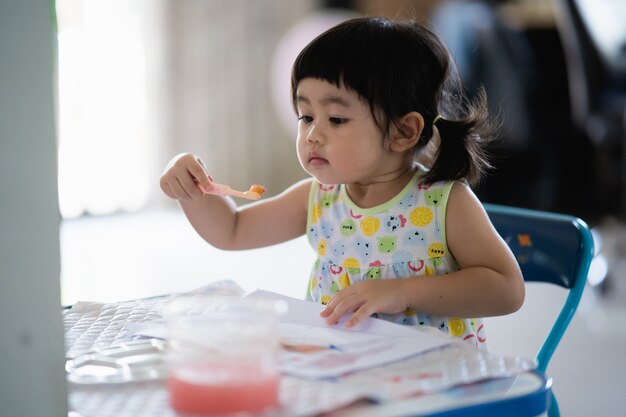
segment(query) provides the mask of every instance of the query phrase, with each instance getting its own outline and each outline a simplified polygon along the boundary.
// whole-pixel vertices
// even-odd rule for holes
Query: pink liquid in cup
[[[279,378],[278,373],[269,373],[260,369],[258,365],[232,364],[187,364],[173,368],[168,379],[168,388],[170,396],[170,404],[175,410],[187,414],[214,416],[225,415],[242,412],[259,413],[278,406]]]

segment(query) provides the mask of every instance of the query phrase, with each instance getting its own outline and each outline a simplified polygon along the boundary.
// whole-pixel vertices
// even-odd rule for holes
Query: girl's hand
[[[325,318],[328,324],[336,324],[344,314],[353,312],[352,317],[346,322],[345,327],[348,328],[355,326],[364,319],[375,313],[381,313],[394,314],[399,313],[405,310],[409,304],[404,298],[406,295],[404,288],[405,280],[391,279],[382,279],[364,281],[351,285],[340,290],[331,300],[321,312],[320,316]]]
[[[204,165],[200,158],[190,153],[184,153],[176,156],[170,161],[160,179],[160,187],[167,196],[171,198],[186,201],[200,199],[206,191],[210,191],[213,187],[212,183],[212,179],[207,173]]]

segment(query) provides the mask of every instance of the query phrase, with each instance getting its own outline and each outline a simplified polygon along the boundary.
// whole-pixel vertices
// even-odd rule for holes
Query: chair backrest
[[[495,228],[510,247],[520,266],[525,282],[544,282],[554,284],[567,289],[569,293],[559,314],[537,355],[538,369],[545,372],[547,365],[569,324],[577,308],[584,289],[591,261],[594,255],[593,237],[589,228],[582,220],[573,216],[505,206],[485,204],[485,208]]]

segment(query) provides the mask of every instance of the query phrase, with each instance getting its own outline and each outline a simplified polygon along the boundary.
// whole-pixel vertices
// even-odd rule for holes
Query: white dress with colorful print
[[[325,305],[342,288],[367,279],[406,279],[410,277],[424,275],[441,275],[458,270],[458,264],[449,252],[445,238],[445,217],[447,201],[453,182],[439,182],[427,185],[420,181],[425,172],[421,168],[399,194],[383,205],[366,209],[359,208],[349,197],[343,185],[325,185],[314,181],[311,187],[308,210],[307,237],[318,257],[313,267],[307,298]],[[485,347],[484,324],[478,319],[440,317],[407,309],[402,313],[393,315],[378,313],[377,317],[400,324],[432,326],[477,346]]]

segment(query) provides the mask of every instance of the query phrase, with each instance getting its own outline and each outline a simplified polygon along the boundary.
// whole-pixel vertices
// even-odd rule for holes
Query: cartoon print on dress
[[[334,230],[333,224],[323,219],[320,222],[319,227],[319,231],[321,236],[327,239],[329,239],[332,237]]]
[[[410,273],[408,264],[411,259],[411,253],[407,251],[403,250],[398,250],[392,257],[392,269],[396,278],[409,278],[412,274]]]
[[[329,268],[330,264],[327,262],[321,262],[320,265],[319,278],[320,282],[326,280],[326,281],[330,279],[330,272]]]
[[[336,194],[327,194],[325,193],[320,195],[319,202],[321,206],[322,209],[330,207],[336,200],[337,198]]]
[[[340,231],[341,234],[345,237],[349,237],[353,235],[356,231],[356,224],[352,219],[348,218],[345,218],[341,223],[339,227]]]
[[[425,237],[425,233],[415,229],[412,229],[405,234],[402,239],[402,244],[406,246],[425,246],[426,242]]]
[[[459,337],[465,334],[467,329],[466,330],[466,325],[464,320],[459,318],[452,318],[448,319],[448,324],[449,334],[454,337]]]
[[[317,246],[317,249],[320,256],[324,256],[326,253],[327,244],[325,240],[323,239],[322,239]]]
[[[445,251],[442,243],[438,242],[434,242],[429,245],[428,250],[428,255],[433,266],[435,267],[441,265],[443,262],[445,254]]]
[[[316,224],[322,214],[321,206],[317,203],[315,203],[312,208],[311,221],[312,224]]]
[[[392,257],[392,261],[394,264],[397,263],[404,263],[409,262],[412,258],[412,254],[408,251],[404,250],[400,250],[396,252],[395,252],[393,256]]]
[[[397,236],[378,236],[377,239],[377,245],[379,253],[389,253],[393,252],[396,248],[396,242]]]
[[[311,225],[311,226],[309,229],[309,234],[313,241],[314,239],[315,241],[319,239],[319,233],[318,229],[319,225]]]
[[[364,280],[369,280],[380,279],[381,275],[381,268],[377,266],[372,268],[371,268],[367,271],[363,277]]]
[[[356,237],[352,245],[352,246],[357,252],[360,259],[364,259],[369,257],[372,252],[372,249],[370,244],[370,240],[363,237]]]
[[[416,261],[409,261],[407,264],[410,271],[412,271],[412,275],[418,275],[414,273],[425,271],[424,268],[425,264],[424,260],[418,260]]]
[[[485,324],[481,323],[476,331],[476,335],[478,343],[485,343],[486,341],[486,337],[484,334],[484,325]]]
[[[403,311],[402,324],[408,325],[412,325],[417,323],[417,316],[416,311],[410,308],[407,308],[407,309]]]
[[[370,268],[375,267],[382,267],[384,266],[380,260],[375,260],[377,261],[370,262],[369,265]]]
[[[436,189],[425,191],[425,195],[426,203],[429,205],[433,206],[437,206],[442,202],[443,196],[443,189],[439,188]]]
[[[443,244],[440,242],[432,242],[428,247],[428,256],[431,258],[440,258],[445,256],[445,252]]]
[[[360,214],[355,214],[352,209],[349,209],[349,213],[350,217],[357,220],[362,218],[363,216]]]
[[[406,263],[402,262],[403,263],[393,263],[392,265],[392,269],[395,277],[398,278],[406,278],[410,277],[409,269],[408,268]]]
[[[443,264],[443,258],[441,258],[437,257],[439,258],[431,258],[430,261],[434,268],[435,268]],[[435,273],[433,271],[433,273],[431,275]]]
[[[392,233],[397,230],[406,226],[407,219],[401,214],[397,216],[391,215],[386,216],[383,221],[384,227],[388,233]]]
[[[333,263],[337,264],[339,261],[339,259],[342,259],[345,253],[345,245],[343,241],[339,241],[332,245],[331,250],[333,258]]]
[[[431,318],[430,314],[426,313],[419,313],[418,316],[418,323],[423,326],[424,325],[428,326],[429,325],[431,324]]]
[[[351,285],[351,281],[347,272],[345,272],[340,276],[338,281],[341,288],[344,288],[350,285]]]
[[[327,305],[330,301],[333,298],[329,295],[322,295],[320,299],[320,303],[323,305]]]
[[[353,258],[346,258],[343,263],[342,265],[345,270],[350,274],[358,274],[360,271],[360,265],[357,259]]]
[[[411,207],[416,204],[417,200],[417,196],[418,196],[416,192],[412,190],[410,190],[410,191],[406,193],[398,203],[398,204],[402,209],[406,209]]]
[[[463,337],[463,341],[471,345],[476,348],[478,348],[478,342],[476,338],[476,335],[472,333],[470,333]]]
[[[448,330],[448,325],[447,320],[439,319],[437,327],[441,330],[445,331],[447,334]]]
[[[361,220],[360,225],[361,232],[366,236],[371,236],[377,233],[380,227],[380,221],[377,217],[371,216],[367,216]]]
[[[464,341],[477,347],[480,343],[484,342],[484,338],[481,338],[477,333],[476,324],[477,324],[475,319],[469,319],[469,329],[467,329],[466,334],[463,338]],[[480,328],[482,330],[482,324]]]
[[[330,263],[329,264],[329,269],[332,275],[336,275],[341,274],[342,270],[343,272],[343,267],[340,266],[336,264]]]
[[[336,294],[340,289],[339,285],[336,281],[332,281],[332,283],[330,287],[330,290],[332,294]]]
[[[414,226],[419,227],[424,227],[429,225],[433,221],[434,215],[433,211],[429,207],[423,206],[419,206],[412,210],[409,216],[409,220]]]

